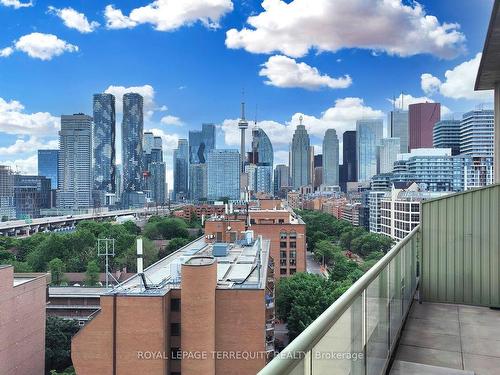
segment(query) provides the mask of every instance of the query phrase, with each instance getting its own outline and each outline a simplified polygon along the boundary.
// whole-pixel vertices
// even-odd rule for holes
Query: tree
[[[334,302],[333,289],[333,285],[331,281],[320,276],[307,273],[297,273],[292,276],[280,279],[276,291],[276,304],[278,317],[286,321],[289,332],[289,337],[292,339],[299,335],[302,331]]]
[[[46,321],[45,357],[46,372],[53,370],[62,371],[72,365],[70,353],[71,347],[71,338],[78,332],[79,328],[78,324],[76,320],[66,320],[56,317],[48,317]]]
[[[89,287],[93,287],[97,286],[99,281],[100,269],[98,264],[96,260],[92,260],[88,262],[86,272],[85,282],[85,286]]]
[[[333,260],[336,255],[341,253],[341,249],[337,246],[333,245],[330,241],[326,240],[322,240],[317,243],[314,252],[315,258],[319,261],[324,261],[324,264],[329,265]]]
[[[65,268],[65,266],[63,262],[60,258],[54,258],[48,263],[48,267],[51,274],[52,284],[57,286],[61,284],[63,280],[63,276]]]
[[[126,231],[134,235],[139,235],[141,232],[141,230],[133,221],[129,220],[122,224]]]
[[[12,264],[13,260],[14,262],[16,258],[15,257],[11,252],[6,250],[0,249],[0,264]]]

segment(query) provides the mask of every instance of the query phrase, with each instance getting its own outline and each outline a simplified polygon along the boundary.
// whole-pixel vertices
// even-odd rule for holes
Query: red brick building
[[[0,375],[24,375],[43,374],[45,370],[45,332],[47,285],[50,281],[50,274],[13,274],[13,266],[0,265]]]
[[[242,240],[246,229],[253,231],[257,235],[270,240],[270,252],[271,256],[274,260],[274,274],[277,279],[283,276],[288,276],[298,272],[306,272],[306,226],[302,219],[291,210],[281,209],[250,209],[247,216],[245,212],[208,219],[205,223],[205,234],[207,238],[214,242],[229,242]]]
[[[134,375],[138,374],[159,375],[227,375],[231,374],[254,375],[274,356],[274,284],[272,260],[269,256],[269,241],[258,238],[245,244],[207,244],[202,237],[144,270],[144,279],[139,274],[116,287],[112,292],[101,296],[101,310],[72,340],[72,359],[77,375]]]

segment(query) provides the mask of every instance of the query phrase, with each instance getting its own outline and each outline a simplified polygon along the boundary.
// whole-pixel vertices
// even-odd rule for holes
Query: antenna
[[[258,104],[256,104],[255,107],[255,115],[254,126],[257,127],[258,111]]]
[[[109,257],[115,257],[115,239],[103,238],[105,239],[97,239],[98,251],[98,256],[105,256],[105,278],[106,288],[109,288],[109,276],[111,276],[118,285],[118,281],[114,277],[109,270]]]

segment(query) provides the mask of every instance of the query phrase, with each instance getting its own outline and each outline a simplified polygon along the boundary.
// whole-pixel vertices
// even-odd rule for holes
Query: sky
[[[287,163],[289,142],[301,115],[317,154],[321,152],[322,137],[327,128],[335,128],[340,139],[344,130],[354,130],[357,118],[385,118],[393,106],[402,107],[415,102],[434,101],[442,103],[442,118],[459,118],[468,110],[492,106],[492,92],[473,92],[473,86],[490,16],[493,0],[441,0],[437,1],[367,0],[150,0],[123,1],[44,0],[0,0],[0,164],[10,165],[19,172],[37,174],[37,148],[57,148],[60,114],[92,113],[92,95],[103,91],[117,96],[117,154],[121,155],[121,97],[126,92],[138,92],[145,97],[145,129],[163,137],[169,187],[172,182],[172,153],[179,138],[187,138],[188,131],[199,129],[204,122],[217,124],[217,148],[238,148],[239,139],[237,125],[242,100],[246,101],[247,119],[264,129],[274,144],[275,164]]]

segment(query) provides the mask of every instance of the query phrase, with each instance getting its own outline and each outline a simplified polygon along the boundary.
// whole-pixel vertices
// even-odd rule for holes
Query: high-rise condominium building
[[[0,165],[0,219],[14,219],[16,215],[15,209],[14,198],[14,175],[10,167],[4,165]]]
[[[433,148],[450,148],[452,152],[452,155],[458,155],[460,152],[460,134],[461,120],[442,120],[437,122],[434,126],[433,131]]]
[[[150,193],[151,200],[158,205],[162,205],[167,202],[166,187],[166,163],[153,161],[149,165],[148,171],[149,173],[148,182],[148,186]]]
[[[379,150],[379,155],[380,159],[379,166],[380,164],[379,173],[387,173],[392,172],[394,167],[394,163],[397,159],[397,156],[400,152],[400,138],[382,138]]]
[[[323,184],[329,186],[339,186],[339,142],[336,131],[333,129],[328,129],[325,133],[323,141],[323,168],[322,172]]]
[[[106,193],[115,193],[116,188],[115,183],[115,170],[116,160],[115,147],[115,130],[116,126],[115,109],[115,97],[111,94],[104,93],[100,94],[94,94],[93,99],[93,189],[95,193],[94,197],[98,205],[104,205],[105,201],[103,199]]]
[[[486,157],[493,157],[494,141],[494,110],[474,110],[464,114],[460,126],[460,153],[468,155]]]
[[[392,138],[400,138],[400,151],[397,153],[407,153],[409,150],[409,115],[407,110],[395,109],[397,110],[390,111],[388,115],[388,122],[389,136]]]
[[[215,124],[202,124],[202,127],[201,131],[190,131],[189,134],[189,188],[190,198],[194,200],[207,199],[207,170],[206,165],[208,157],[208,153],[216,147],[215,128]]]
[[[180,200],[188,198],[188,182],[189,160],[189,148],[187,139],[178,139],[178,146],[173,155],[173,176],[174,180],[173,195],[173,200]]]
[[[208,189],[208,199],[215,200],[225,197],[235,200],[240,198],[240,156],[237,150],[216,149],[209,152],[207,161]]]
[[[291,172],[292,186],[294,189],[298,189],[302,186],[306,186],[310,183],[312,178],[311,173],[311,158],[310,141],[309,136],[301,120],[296,129],[292,139],[291,152]]]
[[[135,199],[130,196],[143,191],[143,173],[145,168],[143,150],[143,130],[144,126],[143,113],[143,97],[136,93],[126,93],[123,97],[122,143],[123,187],[125,206],[129,205]]]
[[[69,208],[73,209],[88,208],[92,206],[92,188],[93,184],[92,171],[92,117],[84,114],[77,114],[73,115],[61,115],[61,129],[59,132],[59,177],[57,195],[57,206],[60,208]]]
[[[372,176],[376,175],[378,172],[377,167],[378,147],[383,135],[383,121],[378,119],[366,119],[362,120],[358,120],[356,124],[356,142],[358,169],[358,182],[366,182],[370,180]]]
[[[433,128],[436,123],[441,120],[441,107],[440,103],[427,103],[409,104],[409,150],[420,148],[431,148],[433,145]]]
[[[57,189],[58,179],[58,166],[59,150],[55,149],[51,150],[48,149],[44,150],[38,150],[38,176],[43,176],[51,179],[51,189]]]

